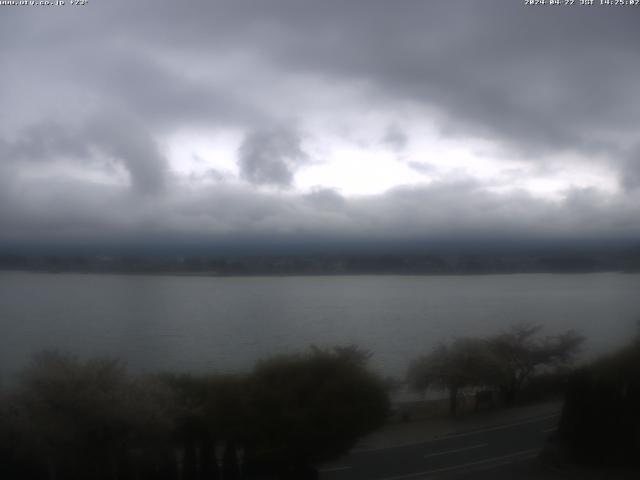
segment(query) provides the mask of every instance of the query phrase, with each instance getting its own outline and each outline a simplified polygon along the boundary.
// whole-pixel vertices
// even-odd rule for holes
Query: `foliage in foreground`
[[[640,341],[635,343],[619,351],[575,372],[571,377],[559,427],[557,440],[572,458],[584,463],[596,465],[640,465]]]
[[[258,365],[249,380],[249,416],[256,435],[253,440],[257,453],[271,458],[292,459],[297,462],[328,460],[348,451],[359,437],[379,427],[388,414],[389,404],[385,387],[381,379],[365,369],[365,359],[356,349],[337,349],[330,351],[315,349],[305,354],[276,357]]]
[[[150,454],[157,454],[158,444],[166,445],[169,433],[172,427],[169,413],[170,392],[148,379],[130,377],[118,361],[107,359],[93,359],[82,362],[73,357],[51,352],[45,352],[35,356],[30,366],[24,371],[18,388],[4,403],[0,436],[6,441],[1,447],[9,469],[13,466],[17,478],[68,478],[118,478],[136,454],[140,464]]]
[[[384,421],[388,411],[387,393],[382,381],[367,369],[365,353],[353,346],[326,350],[314,348],[303,354],[277,357],[261,363],[248,375],[182,375],[168,374],[142,378],[131,376],[118,361],[99,359],[84,361],[57,353],[41,353],[24,372],[19,387],[2,401],[0,408],[0,461],[9,478],[34,479],[183,479],[218,478],[222,473],[225,479],[238,478],[242,468],[245,478],[301,478],[312,462],[329,459],[346,452],[360,436],[374,429]],[[265,464],[269,466],[270,476],[264,477]]]

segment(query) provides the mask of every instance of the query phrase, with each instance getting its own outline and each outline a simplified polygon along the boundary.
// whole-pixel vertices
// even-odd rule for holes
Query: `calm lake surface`
[[[519,321],[541,322],[549,335],[572,327],[587,336],[586,357],[622,344],[636,335],[640,311],[640,275],[610,273],[598,274],[538,274],[470,276],[378,276],[213,278],[209,277],[63,274],[0,272],[0,368],[4,378],[11,377],[37,350],[53,348],[83,356],[108,355],[123,358],[134,371],[163,370],[198,370],[237,371],[247,369],[258,359],[277,353],[301,350],[311,344],[324,345],[355,343],[373,351],[372,365],[386,375],[403,376],[408,362],[440,341],[457,336],[494,334]]]

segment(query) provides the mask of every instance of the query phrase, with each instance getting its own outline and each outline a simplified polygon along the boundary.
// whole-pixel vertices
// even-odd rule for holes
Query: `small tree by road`
[[[489,378],[495,373],[495,361],[486,341],[482,339],[472,338],[459,338],[448,344],[442,343],[436,346],[430,353],[415,360],[410,365],[408,373],[408,380],[413,389],[417,391],[424,391],[429,388],[434,388],[447,391],[449,396],[449,410],[451,415],[456,415],[458,410],[459,394],[464,388],[485,385],[490,382]]]
[[[571,330],[565,332],[555,336],[539,337],[542,326],[528,323],[518,323],[506,332],[493,337],[489,339],[489,346],[496,363],[496,377],[498,381],[494,384],[500,389],[504,400],[507,405],[514,405],[524,384],[536,373],[541,369],[547,369],[567,366],[571,364],[584,341],[584,337]]]

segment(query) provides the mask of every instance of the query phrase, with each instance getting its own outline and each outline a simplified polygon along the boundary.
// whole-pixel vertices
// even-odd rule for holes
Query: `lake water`
[[[5,378],[23,366],[33,352],[50,347],[82,356],[109,355],[123,358],[133,370],[196,370],[239,371],[249,368],[255,360],[277,353],[301,350],[311,344],[324,345],[355,343],[373,352],[372,365],[386,375],[402,376],[410,360],[441,341],[464,335],[487,335],[499,332],[518,320],[542,323],[549,335],[571,327],[586,335],[585,355],[590,356],[627,342],[637,331],[637,322],[640,318],[640,275],[610,273],[581,275],[563,274],[488,275],[484,276],[379,276],[215,278],[211,277],[63,274],[0,272],[0,367]]]

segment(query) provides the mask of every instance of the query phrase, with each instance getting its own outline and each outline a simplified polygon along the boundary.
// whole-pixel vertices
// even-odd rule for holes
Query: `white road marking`
[[[347,470],[353,467],[350,466],[338,466],[334,467],[322,468],[317,471],[322,472],[324,473],[340,471]]]
[[[543,429],[542,432],[545,433],[555,432],[557,429],[557,427],[552,427],[554,428]]]
[[[492,427],[460,433],[442,436],[434,440],[448,439],[472,435],[497,430],[510,428],[516,426],[523,425],[531,423],[536,423],[540,421],[546,420],[560,415],[560,413],[556,413],[545,416],[504,425],[500,425]]]
[[[427,440],[415,441],[403,443],[396,444],[391,446],[383,447],[365,448],[359,449],[355,449],[350,453],[353,455],[357,454],[375,452],[379,451],[396,449],[401,448],[431,443],[438,440],[436,439],[429,439]]]
[[[386,477],[377,479],[375,480],[403,480],[421,477],[444,472],[456,470],[463,470],[469,467],[485,465],[497,462],[496,467],[504,463],[509,463],[509,461],[517,458],[523,460],[534,457],[540,450],[536,448],[522,451],[478,461],[447,467],[426,471],[390,477]]]
[[[482,443],[484,444],[481,444],[465,447],[450,450],[438,452],[430,454],[425,455],[424,458],[426,458],[444,455],[460,452],[469,450],[474,449],[485,447],[489,444],[486,443]]]
[[[526,424],[539,422],[547,419],[559,416],[560,412],[544,416],[533,418],[509,424],[505,424],[487,428],[466,432],[449,434],[435,438],[427,439],[419,441],[408,442],[386,447],[381,447],[354,449],[351,453],[352,455],[400,448],[419,445],[436,442],[442,440],[472,435],[485,432],[498,430]]]

